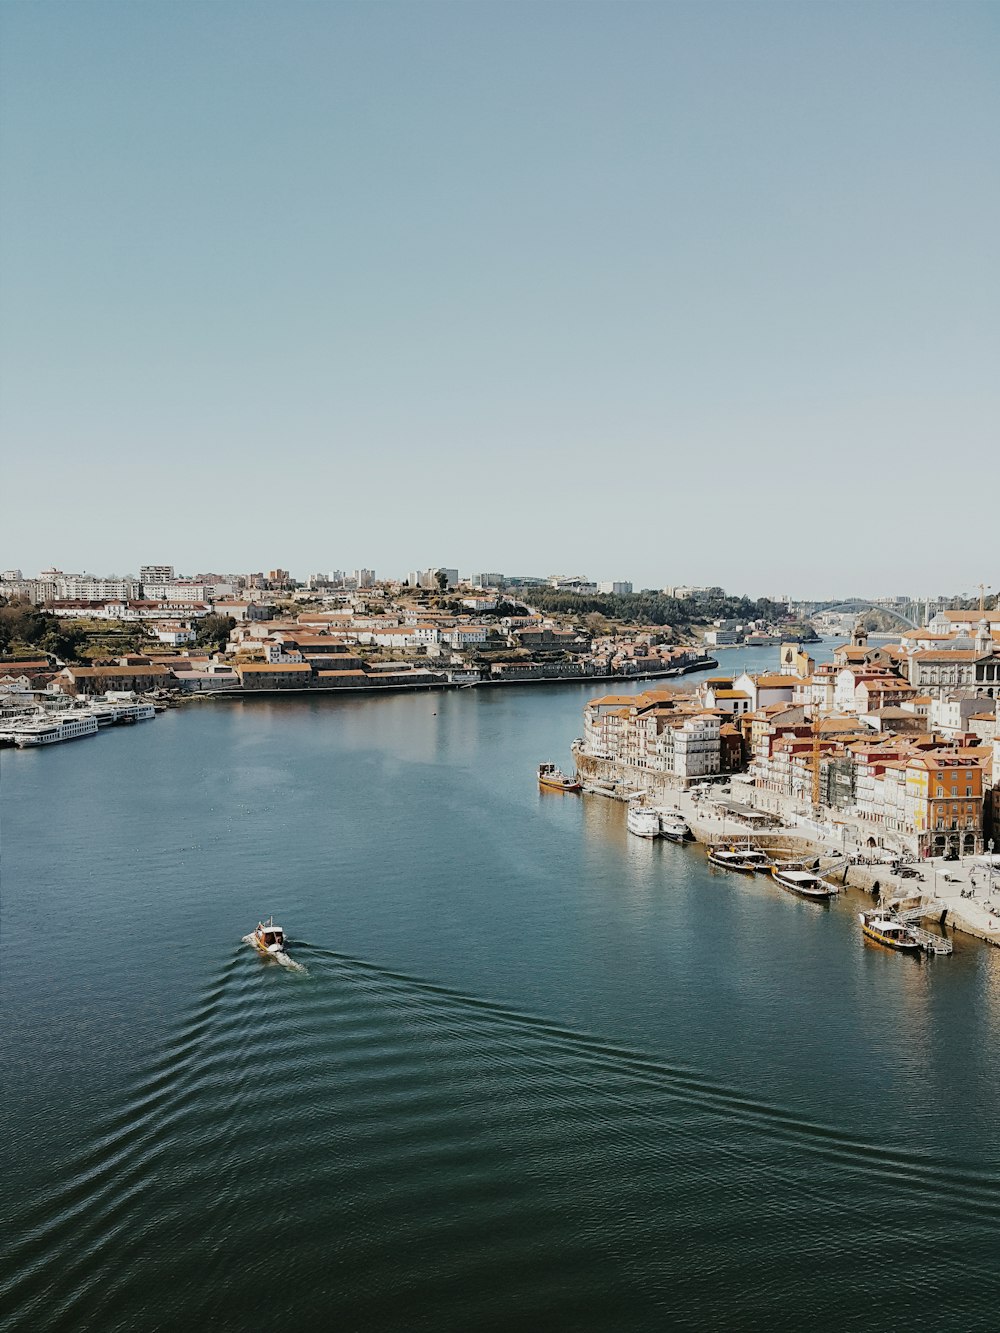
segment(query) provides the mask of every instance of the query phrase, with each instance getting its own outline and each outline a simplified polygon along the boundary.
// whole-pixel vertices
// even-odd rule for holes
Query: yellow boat
[[[920,952],[922,945],[905,923],[896,919],[882,911],[869,911],[859,913],[863,934],[869,939],[895,950],[911,953]]]
[[[539,765],[538,770],[538,779],[539,785],[546,789],[564,792],[576,792],[582,790],[582,785],[578,779],[572,778],[562,772],[555,764],[546,762]]]

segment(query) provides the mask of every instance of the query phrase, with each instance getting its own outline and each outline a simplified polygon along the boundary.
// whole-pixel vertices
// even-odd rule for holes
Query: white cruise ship
[[[17,747],[47,745],[81,738],[97,734],[98,728],[97,718],[90,714],[74,714],[68,716],[48,718],[37,717],[13,727],[10,731]]]

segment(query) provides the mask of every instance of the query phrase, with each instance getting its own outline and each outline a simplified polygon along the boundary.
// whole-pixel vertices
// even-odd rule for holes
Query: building
[[[56,675],[55,681],[64,692],[74,695],[104,694],[108,691],[132,691],[136,693],[143,693],[174,685],[176,681],[170,669],[162,665],[149,664],[133,667],[116,665],[91,667],[73,666],[66,667]]]
[[[235,664],[234,669],[238,675],[242,689],[257,689],[266,690],[308,688],[313,680],[313,671],[310,665],[291,663],[269,663],[257,663]]]
[[[982,852],[983,768],[976,758],[959,754],[937,753],[911,758],[906,767],[905,820],[917,835],[919,849],[922,854],[936,856],[977,854]]]
[[[619,582],[610,581],[597,583],[597,592],[602,594],[621,595],[630,595],[633,591],[633,583],[625,581]]]
[[[174,566],[169,565],[146,565],[140,567],[139,576],[139,581],[145,588],[145,584],[160,585],[174,582],[175,578]]]

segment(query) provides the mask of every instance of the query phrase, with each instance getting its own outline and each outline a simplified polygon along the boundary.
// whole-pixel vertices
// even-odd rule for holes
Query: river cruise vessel
[[[660,836],[660,816],[658,811],[638,804],[630,804],[627,813],[626,820],[628,831],[634,835],[646,838],[656,838]]]
[[[894,950],[910,953],[919,952],[925,947],[906,923],[895,918],[883,911],[876,911],[858,913],[863,933],[865,937]]]
[[[19,747],[41,746],[73,740],[97,734],[98,724],[94,716],[88,713],[61,717],[35,717],[30,720],[18,724],[11,730],[15,744]]]
[[[582,784],[576,777],[571,778],[560,770],[554,763],[544,762],[539,765],[537,774],[539,785],[545,789],[566,792],[580,792]]]
[[[808,871],[777,866],[773,866],[771,870],[772,877],[783,888],[802,897],[817,900],[827,900],[835,896],[836,890],[819,876]]]

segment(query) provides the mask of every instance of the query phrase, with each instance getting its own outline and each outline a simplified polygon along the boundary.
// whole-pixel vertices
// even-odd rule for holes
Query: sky
[[[150,4],[8,0],[0,6],[0,568],[119,572],[165,562],[187,572],[371,567],[384,576],[433,565],[522,574],[576,573],[648,587],[706,583],[756,595],[938,594],[1000,584],[1000,7],[993,2],[616,3],[342,3],[296,0]]]

